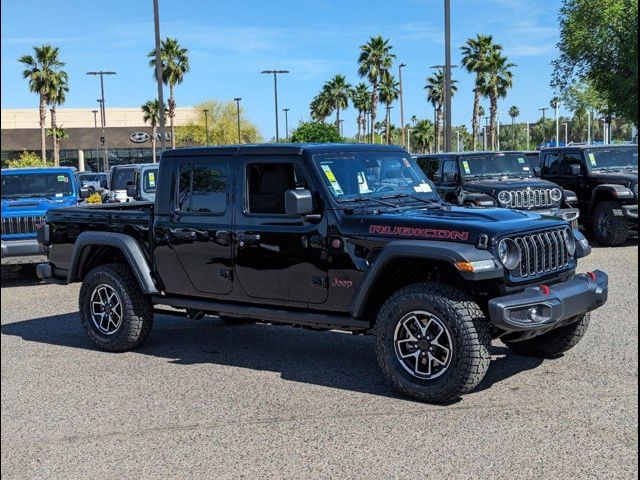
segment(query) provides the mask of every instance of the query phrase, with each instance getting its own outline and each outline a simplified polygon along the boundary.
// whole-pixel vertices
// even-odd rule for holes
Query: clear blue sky
[[[356,62],[360,46],[371,36],[379,34],[389,38],[399,61],[408,65],[403,71],[406,121],[412,116],[432,118],[432,110],[425,100],[424,81],[430,65],[443,63],[443,0],[292,0],[176,1],[160,0],[161,35],[175,37],[190,51],[191,71],[176,91],[177,105],[193,105],[207,98],[227,100],[240,96],[248,115],[267,139],[274,135],[272,79],[259,74],[260,70],[274,68],[291,70],[280,82],[280,108],[290,107],[290,126],[308,115],[308,104],[326,80],[336,73],[344,73],[352,84],[358,81]],[[31,52],[31,46],[49,42],[59,47],[71,80],[66,106],[93,109],[99,94],[98,79],[84,75],[86,71],[100,69],[116,70],[117,76],[106,79],[107,106],[127,107],[140,105],[157,94],[146,56],[154,41],[152,0],[106,0],[98,2],[71,0],[56,3],[40,0],[2,0],[1,108],[31,108],[37,106],[37,97],[28,91],[17,57]],[[538,107],[548,106],[553,94],[549,86],[551,62],[557,55],[557,15],[561,0],[522,1],[514,0],[452,0],[452,36],[454,64],[459,62],[459,46],[468,38],[478,33],[492,34],[516,65],[514,88],[500,106],[503,122],[509,121],[506,113],[510,105],[519,105],[522,121],[539,119]],[[469,123],[472,101],[472,78],[459,68],[453,72],[460,85],[452,107],[454,124]],[[351,107],[344,115],[346,135],[355,133],[355,113]],[[393,109],[394,123],[399,124],[399,109]]]

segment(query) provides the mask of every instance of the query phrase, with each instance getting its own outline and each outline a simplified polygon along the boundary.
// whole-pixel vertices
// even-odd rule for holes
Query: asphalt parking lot
[[[3,478],[258,478],[391,478],[470,478],[490,475],[496,478],[558,478],[563,477],[638,478],[638,242],[634,239],[621,248],[598,248],[579,266],[582,271],[599,268],[610,273],[610,303],[595,313],[584,341],[561,359],[545,361],[516,356],[496,341],[491,370],[477,391],[446,407],[421,404],[398,396],[384,381],[376,363],[372,338],[333,332],[319,333],[294,328],[259,325],[229,326],[215,318],[192,321],[159,315],[149,338],[139,350],[122,354],[105,353],[92,349],[77,319],[77,286],[40,285],[26,273],[2,276],[1,376],[2,470]]]

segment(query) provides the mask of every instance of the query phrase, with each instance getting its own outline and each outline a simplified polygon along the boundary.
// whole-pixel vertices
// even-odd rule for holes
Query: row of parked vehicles
[[[450,156],[414,158],[398,146],[282,144],[178,149],[162,152],[154,202],[133,202],[51,209],[37,228],[38,243],[48,262],[37,265],[38,276],[46,281],[67,284],[80,282],[79,317],[89,339],[96,347],[109,351],[125,351],[139,346],[150,333],[155,313],[180,314],[192,319],[215,314],[228,323],[262,322],[376,335],[376,354],[381,370],[398,391],[421,400],[446,403],[476,388],[488,370],[492,339],[499,338],[518,354],[548,358],[560,355],[579,343],[589,324],[589,313],[607,302],[608,276],[599,270],[577,274],[578,260],[590,254],[591,246],[579,230],[572,227],[574,197],[568,190],[536,180],[516,153],[492,154],[488,163],[461,156],[444,172]],[[427,169],[437,159],[438,168]]]

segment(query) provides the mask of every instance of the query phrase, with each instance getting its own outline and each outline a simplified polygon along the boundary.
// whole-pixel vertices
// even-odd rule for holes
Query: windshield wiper
[[[399,193],[394,195],[379,197],[382,199],[395,199],[408,198],[416,200],[424,203],[431,204],[442,204],[442,200],[434,198],[426,199],[416,196],[409,194]]]
[[[377,198],[372,197],[368,197],[360,195],[361,196],[357,196],[348,198],[340,200],[341,203],[354,202],[360,203],[363,202],[372,202],[389,207],[394,208],[398,206],[391,203],[385,202]]]

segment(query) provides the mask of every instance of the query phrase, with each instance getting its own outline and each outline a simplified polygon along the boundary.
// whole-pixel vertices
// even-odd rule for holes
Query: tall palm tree
[[[336,112],[336,116],[335,125],[340,133],[340,110],[348,108],[348,103],[350,96],[351,85],[347,83],[345,75],[337,74],[325,84],[323,89],[326,93],[331,110]]]
[[[153,99],[155,100],[150,100],[141,106],[141,109],[143,113],[143,121],[146,123],[150,123],[152,130],[151,141],[152,139],[152,150],[153,162],[156,163],[156,145],[157,129],[159,124],[160,118],[160,109],[158,99]]]
[[[327,88],[323,88],[319,94],[315,96],[309,106],[310,110],[310,115],[313,120],[318,121],[324,122],[327,117],[332,113],[332,109],[330,104],[329,95],[326,89]]]
[[[57,125],[54,127],[46,130],[46,136],[50,137],[55,139],[54,153],[54,159],[57,152],[58,161],[57,165],[55,166],[59,166],[59,152],[61,145],[61,141],[69,138],[67,131],[63,129],[62,125],[58,126]]]
[[[392,47],[388,41],[377,35],[377,37],[371,37],[367,43],[360,46],[361,52],[358,59],[359,68],[358,73],[361,78],[367,78],[371,85],[371,125],[375,125],[376,123],[379,86],[383,79],[390,75],[389,71],[392,67],[395,56],[391,51]]]
[[[63,104],[66,100],[66,94],[69,90],[68,85],[68,75],[63,70],[54,75],[51,86],[51,90],[49,93],[48,100],[51,116],[51,132],[59,132],[57,125],[57,106]],[[59,153],[59,135],[52,133],[54,165],[58,167],[60,162]]]
[[[45,127],[47,106],[52,89],[52,86],[60,70],[65,64],[59,58],[59,48],[46,44],[38,47],[34,47],[34,55],[24,55],[17,60],[26,67],[23,71],[23,78],[27,79],[30,91],[39,95],[39,116],[41,135],[41,158],[44,164],[46,164],[46,144]]]
[[[361,142],[363,137],[366,132],[365,118],[367,113],[370,109],[370,91],[368,86],[363,82],[361,82],[352,88],[350,93],[353,106],[358,111],[357,122],[357,136],[358,142]]]
[[[426,79],[426,84],[424,88],[427,90],[427,100],[433,105],[435,112],[434,126],[435,144],[435,151],[438,152],[440,147],[440,125],[442,121],[444,100],[444,89],[445,79],[444,70],[440,68],[433,74]],[[457,80],[451,80],[451,95],[453,96],[457,89]]]
[[[519,107],[515,106],[511,106],[508,113],[511,118],[512,122],[512,125],[514,125],[517,118],[519,117],[520,113]]]
[[[174,122],[176,103],[174,93],[174,88],[184,80],[184,76],[190,69],[188,54],[188,50],[180,46],[177,39],[173,38],[167,38],[161,42],[160,55],[162,66],[162,80],[164,84],[169,86],[168,113],[170,122],[171,142],[171,148],[175,149],[176,144],[175,139],[175,122]],[[150,59],[149,66],[154,68],[154,76],[155,78],[156,58],[156,53],[154,48],[148,55]]]
[[[473,146],[474,152],[477,148],[477,142],[479,126],[478,120],[480,116],[479,110],[482,85],[484,76],[486,71],[486,65],[487,59],[494,48],[493,39],[491,35],[482,35],[478,34],[475,38],[469,38],[461,48],[462,60],[462,66],[470,73],[475,74],[475,79],[473,91],[474,95],[473,111],[472,116],[472,126]]]
[[[513,74],[512,69],[516,65],[508,61],[507,57],[502,55],[502,47],[497,45],[487,60],[484,80],[481,88],[489,99],[490,103],[490,127],[491,145],[492,149],[496,149],[497,131],[498,99],[506,97],[508,90],[513,86]]]
[[[385,120],[386,132],[386,143],[389,144],[390,140],[390,107],[393,102],[398,99],[400,91],[399,82],[396,82],[394,76],[389,75],[383,79],[380,85],[380,101],[386,105],[386,116]]]
[[[411,130],[412,142],[415,151],[418,151],[422,153],[426,153],[431,150],[434,142],[434,124],[428,120],[418,120],[415,125]]]

